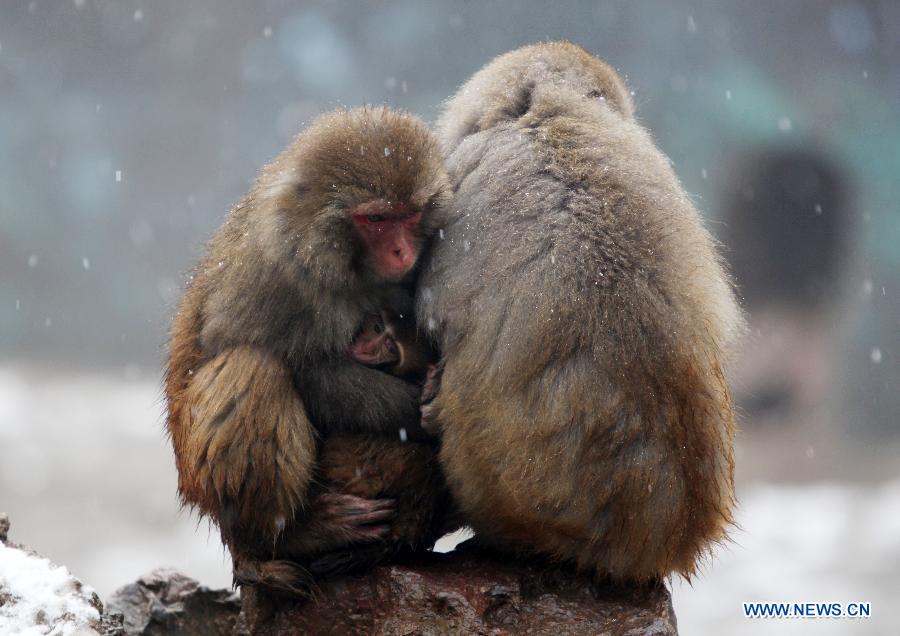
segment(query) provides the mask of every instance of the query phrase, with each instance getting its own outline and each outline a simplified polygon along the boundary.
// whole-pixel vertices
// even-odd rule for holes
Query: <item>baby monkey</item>
[[[417,382],[423,381],[430,365],[438,358],[427,339],[418,332],[415,321],[412,316],[399,314],[389,310],[367,316],[361,328],[348,349],[348,354],[354,359],[364,365],[377,368],[408,381]]]

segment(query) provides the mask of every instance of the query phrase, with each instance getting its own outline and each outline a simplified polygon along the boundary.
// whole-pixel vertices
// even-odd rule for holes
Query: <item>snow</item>
[[[0,595],[12,597],[0,604],[0,634],[15,634],[25,636],[34,636],[48,634],[55,636],[73,636],[77,634],[96,634],[90,623],[100,621],[99,611],[89,603],[93,590],[80,584],[63,566],[54,566],[49,560],[0,543]]]
[[[896,599],[900,584],[900,479],[874,486],[827,483],[796,485],[758,483],[739,493],[738,528],[731,533],[731,541],[716,550],[713,558],[690,584],[680,579],[673,582],[673,599],[681,633],[745,635],[811,633],[823,635],[888,633],[896,628]],[[872,602],[872,616],[868,619],[803,619],[759,620],[743,619],[741,602]]]
[[[690,34],[695,34],[698,30],[697,25],[695,19],[691,14],[687,18],[687,29]]]

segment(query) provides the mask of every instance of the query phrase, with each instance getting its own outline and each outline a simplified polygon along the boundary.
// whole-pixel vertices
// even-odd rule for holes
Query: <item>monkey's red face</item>
[[[377,275],[389,280],[398,280],[408,273],[414,266],[418,258],[419,246],[417,230],[421,217],[421,212],[409,210],[403,203],[391,203],[380,199],[361,204],[354,208],[352,217],[354,225],[365,245],[369,263]]]

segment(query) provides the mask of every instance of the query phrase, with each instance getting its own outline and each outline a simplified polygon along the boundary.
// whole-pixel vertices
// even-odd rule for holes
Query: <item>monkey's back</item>
[[[649,578],[675,571],[691,573],[699,555],[725,532],[733,500],[732,459],[733,414],[722,370],[725,349],[741,319],[712,241],[668,164],[642,128],[601,102],[536,100],[526,113],[465,137],[449,157],[448,166],[456,188],[455,215],[437,242],[420,287],[420,310],[426,325],[440,333],[445,366],[435,408],[443,433],[441,460],[453,493],[479,535],[500,547],[548,554],[618,578]]]

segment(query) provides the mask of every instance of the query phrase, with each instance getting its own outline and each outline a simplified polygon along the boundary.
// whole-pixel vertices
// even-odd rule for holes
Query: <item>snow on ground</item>
[[[680,630],[685,634],[779,635],[784,634],[900,634],[900,479],[874,486],[821,483],[809,485],[752,484],[740,491],[739,530],[732,532],[732,542],[716,550],[715,557],[691,585],[679,580],[673,584],[674,602]],[[870,602],[872,614],[869,619],[743,619],[742,602],[842,602]]]
[[[36,636],[47,634],[58,636],[74,636],[78,634],[97,634],[93,628],[100,620],[100,613],[90,602],[93,591],[73,578],[64,566],[54,566],[49,560],[0,543],[0,634],[15,634],[23,636]]]
[[[153,568],[173,566],[212,587],[230,586],[229,562],[214,531],[177,507],[174,461],[163,431],[161,392],[158,380],[79,374],[61,374],[0,367],[0,509],[11,515],[11,540],[27,543],[96,588],[102,597]],[[682,634],[877,634],[900,633],[900,480],[877,485],[749,483],[740,488],[739,529],[691,585],[676,580],[673,598]],[[872,618],[865,620],[743,619],[741,603],[745,601],[872,602]]]

